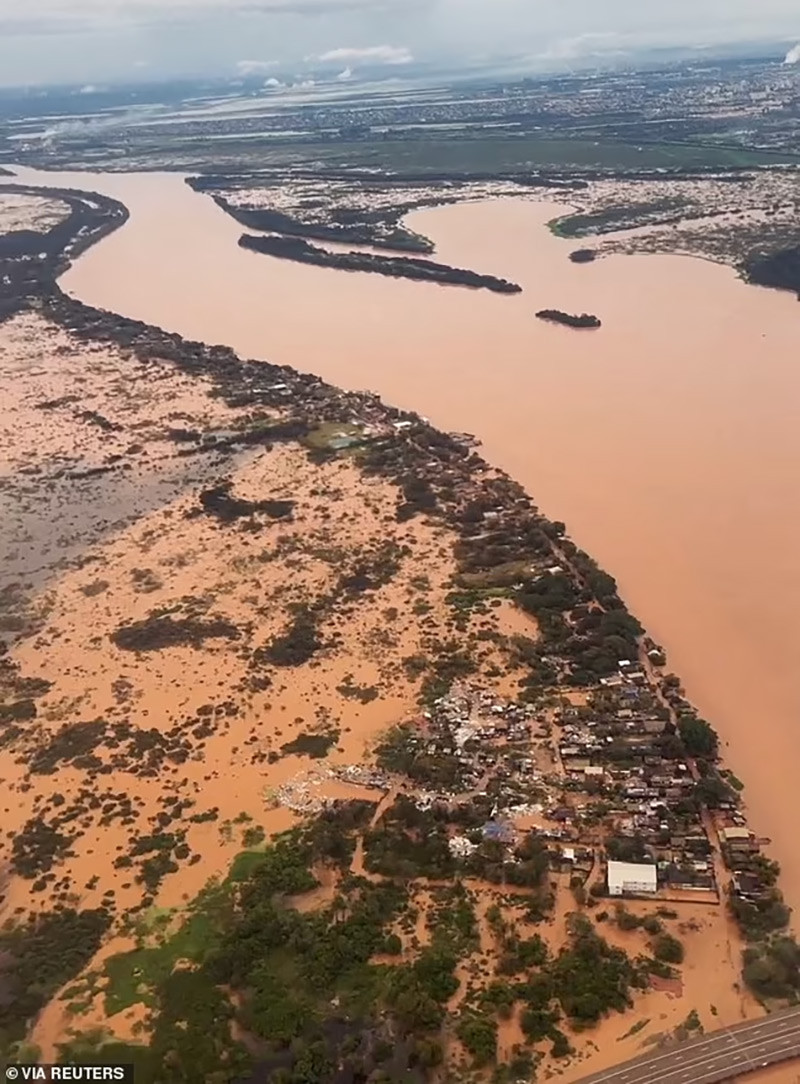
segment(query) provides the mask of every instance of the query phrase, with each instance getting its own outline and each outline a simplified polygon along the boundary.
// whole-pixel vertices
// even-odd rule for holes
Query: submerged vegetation
[[[623,230],[639,228],[651,223],[662,223],[666,221],[680,221],[685,204],[681,199],[666,198],[646,203],[636,203],[629,205],[610,206],[598,211],[566,216],[551,223],[551,229],[559,236],[567,238],[576,238],[614,233]]]
[[[478,997],[458,996],[462,983],[455,973],[480,948],[473,896],[460,883],[439,891],[429,918],[434,933],[429,944],[403,948],[416,908],[414,883],[367,880],[348,871],[355,836],[373,807],[344,802],[302,828],[282,835],[244,862],[237,858],[226,881],[209,883],[173,931],[105,961],[103,982],[109,1018],[139,1002],[149,1006],[154,1018],[148,1046],[79,1034],[62,1046],[62,1057],[94,1062],[133,1061],[143,1084],[160,1079],[159,1068],[168,1062],[180,1078],[232,1081],[253,1070],[264,1081],[330,1084],[345,1068],[354,1080],[430,1081],[443,1060],[446,1031],[451,1028],[478,1068],[496,1062],[498,1026],[516,1002],[522,1005],[522,1028],[529,1045],[548,1040],[556,1057],[570,1053],[569,1041],[557,1025],[562,1015],[576,1028],[591,1026],[608,1012],[622,1012],[630,1005],[632,991],[647,985],[648,961],[632,962],[622,950],[610,947],[583,915],[570,916],[568,942],[553,956],[539,937],[523,943],[513,937],[497,906],[489,917],[518,958],[515,977],[497,977]],[[297,910],[292,904],[317,887],[317,872],[337,878],[333,901],[311,910]]]
[[[67,206],[68,211],[63,220],[44,232],[26,229],[0,234],[0,322],[23,309],[27,298],[34,298],[49,290],[56,277],[68,267],[70,261],[102,237],[116,229],[127,220],[128,211],[120,202],[96,193],[81,193],[52,188],[39,188],[15,184],[0,184],[0,201],[4,193],[54,199]]]
[[[218,191],[229,186],[231,179],[225,177],[203,176],[188,179],[187,183],[196,191],[211,193],[215,203],[238,222],[250,229],[280,234],[286,237],[301,237],[344,244],[354,244],[402,252],[431,253],[434,247],[432,242],[401,225],[399,221],[410,205],[396,204],[386,213],[365,210],[343,210],[331,216],[324,215],[324,208],[315,208],[316,218],[309,220],[309,207],[304,207],[305,219],[270,208],[242,206],[234,203]]]
[[[176,616],[170,613],[155,613],[143,620],[129,623],[116,630],[111,637],[116,646],[123,650],[136,652],[157,651],[176,646],[200,647],[208,639],[223,638],[235,641],[240,635],[238,628],[222,617]]]
[[[33,916],[25,923],[0,932],[0,1056],[5,1056],[26,1038],[29,1024],[60,987],[80,973],[93,958],[111,924],[111,914],[105,909],[79,911],[63,907],[60,911],[46,912]]]
[[[800,246],[780,250],[767,255],[754,255],[745,261],[743,268],[746,277],[752,284],[794,291],[800,301]]]
[[[577,249],[571,252],[569,257],[572,262],[579,264],[593,262],[596,258],[596,250],[583,248],[581,249]]]
[[[248,501],[231,494],[231,483],[224,483],[200,493],[200,503],[204,512],[215,517],[224,523],[231,523],[244,517],[251,517],[260,513],[272,519],[286,519],[291,517],[295,502],[284,500],[268,500]]]

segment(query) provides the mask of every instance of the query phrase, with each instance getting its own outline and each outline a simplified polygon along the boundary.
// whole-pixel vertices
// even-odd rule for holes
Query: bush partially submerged
[[[201,647],[207,639],[217,638],[238,639],[240,631],[232,623],[222,618],[177,617],[167,614],[150,616],[144,620],[121,626],[110,637],[113,643],[122,650],[140,651],[153,651],[179,646]]]
[[[322,645],[318,631],[316,615],[304,607],[296,616],[284,634],[275,638],[264,650],[265,660],[273,665],[289,667],[299,666],[309,661]]]
[[[224,483],[200,493],[200,502],[204,512],[215,517],[222,522],[229,523],[241,518],[251,516],[260,513],[274,519],[285,519],[291,517],[295,502],[284,500],[272,500],[250,501],[232,496],[230,492],[230,483]]]

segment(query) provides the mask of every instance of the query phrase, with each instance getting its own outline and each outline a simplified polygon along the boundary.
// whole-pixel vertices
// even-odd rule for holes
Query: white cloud
[[[248,76],[262,74],[277,66],[278,61],[272,60],[239,60],[236,65],[237,73],[242,76]]]
[[[787,53],[784,63],[789,65],[800,64],[800,43],[794,47]]]
[[[316,59],[322,62],[348,62],[399,65],[407,64],[413,62],[413,56],[408,48],[386,45],[379,45],[360,48],[356,47],[346,47],[333,49],[319,55]]]
[[[0,83],[107,83],[131,76],[136,57],[147,57],[151,66],[137,77],[272,75],[258,57],[264,53],[279,60],[280,70],[298,70],[304,56],[309,64],[329,63],[331,72],[383,65],[393,73],[412,62],[453,67],[511,59],[523,61],[531,70],[569,68],[573,58],[597,56],[601,59],[661,46],[701,46],[733,42],[781,42],[781,57],[800,36],[799,0],[674,0],[661,5],[641,0],[0,0]],[[239,57],[254,57],[244,72],[236,66]]]
[[[274,77],[271,77],[264,82],[264,88],[281,88],[284,84],[280,80]]]
[[[557,39],[549,44],[545,50],[537,55],[537,59],[552,60],[569,60],[581,57],[620,54],[626,51],[625,44],[631,44],[625,35],[612,32],[597,32],[578,35],[573,37]]]
[[[422,6],[439,0],[27,0],[22,6],[18,0],[0,0],[0,32],[15,34],[65,32],[72,28],[81,30],[93,27],[106,28],[156,24],[177,19],[191,20],[211,15],[232,16],[239,14],[300,16],[304,17],[329,16],[350,12],[368,14],[390,11],[404,5]]]
[[[352,68],[348,67],[343,70],[336,76],[339,81],[346,81],[351,80],[353,76]]]

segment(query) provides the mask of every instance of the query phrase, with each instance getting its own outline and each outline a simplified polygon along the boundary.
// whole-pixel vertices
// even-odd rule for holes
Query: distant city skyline
[[[0,82],[5,85],[64,83],[89,85],[186,76],[209,77],[263,76],[274,83],[276,70],[297,81],[322,68],[345,81],[359,78],[364,71],[402,72],[415,65],[474,68],[512,60],[533,70],[554,70],[588,62],[614,62],[660,47],[712,48],[726,44],[786,41],[787,48],[800,40],[800,14],[796,0],[672,0],[669,5],[642,4],[641,0],[26,0],[0,0]]]

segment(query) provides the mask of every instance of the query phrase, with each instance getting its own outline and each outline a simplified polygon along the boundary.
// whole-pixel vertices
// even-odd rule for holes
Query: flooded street
[[[435,239],[438,260],[519,281],[525,291],[516,297],[335,271],[280,261],[236,247],[242,227],[175,175],[61,175],[21,170],[23,181],[92,189],[122,200],[132,213],[129,223],[88,252],[62,280],[65,290],[86,302],[250,355],[314,372],[336,385],[375,390],[396,406],[416,409],[442,429],[473,432],[483,440],[483,455],[522,482],[550,518],[564,520],[573,538],[617,578],[626,603],[668,651],[670,667],[682,676],[689,697],[722,734],[729,766],[743,779],[753,828],[773,841],[771,852],[784,867],[782,886],[790,903],[800,909],[800,857],[795,838],[794,776],[800,761],[800,689],[794,677],[800,648],[800,371],[800,309],[793,295],[747,287],[729,269],[685,257],[616,256],[584,266],[569,263],[571,243],[552,236],[545,223],[565,210],[555,204],[521,199],[458,205],[414,213],[409,226]],[[535,320],[537,308],[596,313],[604,324],[598,332],[579,332]]]

